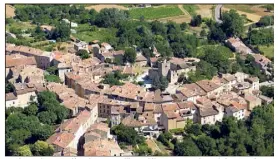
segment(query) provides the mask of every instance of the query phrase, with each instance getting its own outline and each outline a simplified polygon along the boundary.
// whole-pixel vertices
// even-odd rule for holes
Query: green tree
[[[56,123],[57,117],[57,115],[53,112],[44,111],[39,113],[38,112],[38,117],[41,122],[45,124],[51,124]]]
[[[226,36],[225,32],[221,29],[221,26],[217,23],[213,23],[210,27],[210,31],[208,33],[207,38],[209,41],[224,42],[225,39],[226,41]]]
[[[204,29],[202,29],[200,33],[201,38],[202,37],[206,37],[207,35],[206,30]]]
[[[18,156],[32,156],[32,153],[29,146],[27,145],[25,145],[20,147],[16,150],[15,154]]]
[[[129,48],[125,50],[124,57],[124,62],[127,62],[134,63],[136,59],[136,53],[134,49],[130,48]]]
[[[54,39],[58,41],[59,41],[59,39],[62,41],[66,41],[70,39],[70,28],[69,24],[68,24],[64,22],[60,23],[59,22],[55,29],[52,30],[49,36],[50,39]]]
[[[272,44],[274,43],[274,29],[270,28],[268,29],[252,30],[248,33],[248,40],[249,44],[256,45],[263,44],[261,45]]]
[[[168,147],[169,145],[169,140],[166,138],[164,133],[162,133],[158,136],[157,141],[159,141],[164,145]]]
[[[26,142],[24,141],[31,137],[31,132],[29,130],[23,129],[14,129],[16,130],[12,130],[9,135],[11,137],[8,140],[9,143],[15,143],[21,145],[22,145]]]
[[[274,5],[272,4],[267,4],[265,7],[269,13],[270,12],[273,10],[274,10]]]
[[[6,113],[6,119],[10,114],[15,113],[20,113],[24,111],[25,110],[21,107],[10,107],[5,109],[7,110],[5,111]]]
[[[41,105],[46,101],[52,100],[50,99],[56,100],[57,96],[56,98],[56,94],[50,91],[44,91],[39,93],[37,98],[38,100],[39,105]]]
[[[78,56],[80,56],[81,59],[86,59],[90,57],[89,53],[85,50],[77,50],[79,51],[75,54]]]
[[[15,88],[14,89],[14,85],[10,83],[10,82],[6,80],[5,85],[5,93],[8,93],[13,92]]]
[[[209,156],[214,155],[216,154],[214,153],[218,153],[217,150],[216,144],[214,139],[210,137],[203,135],[202,135],[198,137],[196,141],[196,144],[202,153],[203,156]],[[213,152],[214,154],[212,154]]]
[[[145,138],[141,136],[139,136],[137,132],[132,128],[124,126],[125,125],[119,124],[121,125],[114,126],[111,130],[112,134],[115,134],[117,137],[118,142],[120,143],[124,143],[130,145],[143,144],[145,142]]]
[[[119,23],[123,21],[128,20],[129,16],[129,13],[126,11],[121,10],[114,8],[105,8],[100,11],[99,14],[97,14],[95,22],[97,26],[102,27],[116,27]]]
[[[49,125],[45,124],[46,125],[38,126],[32,133],[32,141],[43,140],[47,140],[54,132],[53,127]]]
[[[274,25],[274,16],[264,16],[260,18],[259,22],[257,22],[257,25],[261,27]]]
[[[217,68],[216,68],[209,63],[205,61],[201,60],[197,65],[196,67],[196,71],[194,72],[190,72],[188,73],[188,77],[185,82],[186,83],[192,83],[205,79],[213,79],[211,78],[217,74]]]
[[[272,86],[262,86],[261,85],[260,90],[262,93],[262,95],[264,95],[271,98],[274,98],[274,87]]]
[[[183,142],[180,142],[175,145],[174,150],[174,152],[173,150],[175,156],[201,156],[202,154],[198,147],[197,146],[192,140],[193,139],[189,139],[185,138]]]
[[[186,130],[187,133],[192,134],[196,136],[203,134],[202,133],[201,129],[201,125],[199,124],[194,124]]]
[[[36,115],[38,111],[38,105],[37,107],[36,103],[33,103],[31,104],[27,107],[25,107],[23,113],[29,116],[34,115]]]
[[[228,37],[237,36],[241,36],[243,34],[244,30],[244,21],[242,17],[236,12],[236,10],[231,9],[231,10],[222,14],[222,18],[223,24],[222,22],[221,26],[223,30],[226,34]]]
[[[56,75],[57,75],[58,71],[58,68],[54,66],[50,66],[52,67],[48,67],[46,70],[49,74]]]
[[[147,144],[140,144],[137,149],[136,147],[134,152],[137,153],[138,153],[139,156],[147,156],[152,154],[152,149],[147,146]]]
[[[201,15],[197,15],[193,16],[193,18],[191,20],[190,25],[193,26],[200,26],[202,22],[202,20]]]
[[[159,89],[163,91],[168,87],[168,82],[167,78],[162,76],[160,78],[159,76],[155,76],[153,80],[152,78],[152,87],[155,89]]]
[[[181,30],[185,30],[189,27],[187,23],[185,22],[181,23],[180,26]]]
[[[38,140],[37,143],[36,141],[32,147],[32,151],[34,156],[53,156],[54,150],[53,146],[48,144],[47,142]]]

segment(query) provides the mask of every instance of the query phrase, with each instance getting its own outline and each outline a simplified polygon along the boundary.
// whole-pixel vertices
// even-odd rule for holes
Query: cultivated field
[[[246,18],[252,21],[255,22],[259,21],[262,16],[271,15],[273,15],[273,13],[269,12],[267,12],[265,8],[261,7],[264,5],[255,5],[249,4],[251,5],[224,5],[224,8],[223,6],[222,11],[227,11],[231,9],[236,9],[239,14],[244,15],[244,14],[248,17]]]
[[[178,7],[177,5],[169,5],[165,6],[163,5],[158,7],[142,8],[138,8],[130,9],[130,14],[131,18],[136,19],[140,19],[141,16],[144,16],[145,19],[156,19],[170,17],[182,15],[183,13]]]
[[[201,15],[202,18],[211,18],[213,17],[212,13],[213,13],[212,9],[213,5],[197,5],[198,9],[196,9],[196,13],[197,15]]]
[[[123,10],[127,10],[129,9],[122,5],[114,5],[110,4],[112,5],[93,5],[85,7],[87,9],[94,9],[98,12],[103,9],[106,8],[117,8]]]
[[[192,16],[196,15],[196,10],[200,8],[196,5],[189,4],[185,4],[184,6],[183,4],[183,8]]]
[[[244,12],[248,13],[252,13],[260,16],[273,15],[273,13],[269,12],[268,13],[264,7],[263,9],[263,5],[255,5],[250,4],[246,5],[224,5],[225,8],[233,9]]]
[[[15,8],[10,5],[6,5],[6,17],[8,18],[16,16],[15,15]]]

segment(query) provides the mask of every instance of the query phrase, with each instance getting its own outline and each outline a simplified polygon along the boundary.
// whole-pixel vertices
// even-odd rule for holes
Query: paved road
[[[221,13],[221,9],[222,5],[217,5],[215,8],[215,18],[216,22],[221,23],[222,23],[222,20],[220,18]]]

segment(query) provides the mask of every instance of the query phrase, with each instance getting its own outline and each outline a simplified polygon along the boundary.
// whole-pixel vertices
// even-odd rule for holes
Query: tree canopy
[[[182,142],[176,142],[174,149],[174,155],[181,156],[224,156],[273,156],[274,152],[274,108],[273,104],[257,107],[252,111],[248,119],[244,121],[242,120],[237,120],[232,117],[227,117],[223,118],[222,122],[218,122],[214,125],[207,125],[193,124],[186,129],[185,128],[186,134]]]
[[[20,109],[12,107],[6,110],[6,148],[7,146],[6,155],[13,155],[24,154],[20,151],[28,152],[28,154],[30,149],[32,155],[37,156],[51,156],[54,152],[54,148],[43,142],[47,139],[54,133],[54,125],[59,124],[65,119],[69,117],[69,111],[57,101],[56,95],[52,92],[44,91],[38,94],[38,103],[32,103],[28,106],[23,109]],[[31,145],[28,150],[26,146],[22,148],[21,147],[28,144]]]
[[[244,29],[244,21],[242,17],[236,12],[236,10],[231,9],[231,10],[222,14],[222,18],[223,24],[222,22],[221,26],[223,30],[229,38],[230,37],[235,36],[239,36],[243,33]]]
[[[144,144],[145,140],[146,139],[142,136],[139,136],[137,132],[132,128],[124,126],[123,124],[118,124],[120,125],[114,126],[111,130],[111,132],[117,136],[117,139],[119,143],[123,143],[129,145]]]
[[[159,77],[160,76],[155,76],[152,80],[152,87],[155,89],[159,89],[163,91],[168,87],[168,83],[169,83],[166,77],[161,76]]]
[[[274,98],[274,87],[272,86],[262,86],[261,85],[260,90],[262,93],[262,95],[264,95],[271,98]]]
[[[110,73],[104,76],[104,80],[103,78],[102,83],[112,85],[110,86],[115,85],[123,85],[123,81],[122,83],[121,80],[129,78],[128,77],[128,75],[124,74],[123,75],[120,71],[116,71],[111,73]]]
[[[126,49],[124,54],[123,61],[125,62],[134,63],[136,59],[136,53],[134,49],[130,48]]]

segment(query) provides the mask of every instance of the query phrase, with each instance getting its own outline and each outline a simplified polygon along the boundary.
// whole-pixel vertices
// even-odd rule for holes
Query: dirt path
[[[15,15],[15,8],[14,7],[10,5],[6,5],[6,17],[8,18],[16,16]]]
[[[154,153],[156,151],[162,152],[161,151],[160,149],[155,142],[151,139],[147,139],[146,142],[149,148],[150,147]]]
[[[92,5],[84,8],[89,9],[94,9],[98,12],[103,9],[106,8],[117,8],[123,10],[127,10],[129,9],[125,7],[120,5],[116,5],[110,4],[112,5]]]
[[[169,17],[157,19],[158,21],[163,22],[171,21],[175,22],[179,24],[184,22],[188,22],[187,23],[191,21],[191,17],[187,15],[181,15],[179,16]]]
[[[192,16],[183,8],[183,5],[178,5],[179,9],[184,13],[184,15]]]

